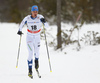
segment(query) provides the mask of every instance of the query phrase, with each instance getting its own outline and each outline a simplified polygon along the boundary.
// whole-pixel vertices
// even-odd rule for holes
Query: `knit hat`
[[[31,9],[31,11],[38,11],[38,6],[37,5],[33,5]]]

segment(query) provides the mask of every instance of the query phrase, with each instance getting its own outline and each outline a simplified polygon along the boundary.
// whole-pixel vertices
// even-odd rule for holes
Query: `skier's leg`
[[[35,68],[38,69],[39,67],[39,62],[38,58],[39,60],[39,55],[40,43],[40,36],[36,36],[35,39],[34,50],[35,62]]]
[[[28,53],[28,66],[29,72],[28,74],[31,78],[32,74],[32,70],[33,58],[33,43],[32,36],[27,35],[27,39],[26,39],[28,51],[29,55]]]

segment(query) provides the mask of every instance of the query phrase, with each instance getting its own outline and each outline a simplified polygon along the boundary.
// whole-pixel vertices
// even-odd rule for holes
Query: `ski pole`
[[[46,36],[45,32],[44,23],[43,24],[43,28],[45,39],[46,46],[47,50],[48,60],[49,62],[50,72],[52,72],[50,60],[49,53],[48,49]]]
[[[19,46],[18,50],[18,54],[17,58],[16,69],[18,67],[18,63],[20,50],[21,42],[22,35],[20,35]]]

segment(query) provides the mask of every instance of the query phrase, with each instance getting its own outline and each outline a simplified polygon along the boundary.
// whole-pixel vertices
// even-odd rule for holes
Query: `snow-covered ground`
[[[18,24],[10,23],[0,23],[0,83],[100,83],[100,45],[94,46],[83,46],[81,50],[79,51],[74,50],[75,45],[68,46],[62,51],[58,50],[56,51],[55,52],[53,47],[49,47],[50,58],[52,70],[52,72],[50,72],[47,54],[46,52],[45,41],[41,40],[40,58],[39,60],[40,66],[39,70],[42,77],[43,78],[38,78],[37,73],[36,74],[34,67],[33,69],[33,79],[30,79],[27,74],[28,74],[27,57],[28,53],[26,45],[26,28],[27,27],[23,28],[24,35],[22,37],[21,47],[20,52],[18,68],[16,68],[16,64],[18,51],[19,40],[19,36],[16,34],[18,30],[19,25]],[[92,24],[88,25],[84,25],[82,31],[81,29],[82,33],[83,33],[88,30],[92,29],[93,31],[95,30],[100,32],[100,24]],[[52,34],[52,36],[56,37],[56,31],[57,27],[55,26],[50,26],[50,27],[47,31]],[[63,28],[67,28],[68,27],[72,28],[72,25],[70,24],[62,24]],[[47,37],[47,39],[48,41],[53,38]],[[73,34],[75,34],[74,32]],[[66,55],[65,53],[66,51]],[[34,66],[34,64],[32,65]]]

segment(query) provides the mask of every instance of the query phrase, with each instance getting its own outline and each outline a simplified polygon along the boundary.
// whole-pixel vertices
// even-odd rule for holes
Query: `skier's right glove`
[[[22,31],[18,31],[17,33],[18,35],[22,35],[23,34]]]

